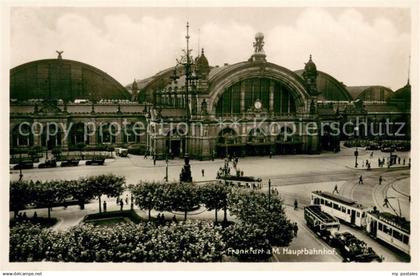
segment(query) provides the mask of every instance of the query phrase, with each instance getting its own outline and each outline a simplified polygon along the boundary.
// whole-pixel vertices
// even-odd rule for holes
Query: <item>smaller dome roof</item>
[[[196,62],[197,66],[203,66],[208,67],[209,65],[209,63],[207,59],[204,54],[204,49],[202,49],[201,54],[197,59]]]
[[[136,80],[134,79],[133,83],[131,89],[132,87],[133,92],[135,90],[138,90],[138,86]]]
[[[305,62],[305,66],[304,70],[307,71],[317,71],[316,65],[315,64],[312,60],[312,55],[310,55],[309,60],[306,64]]]

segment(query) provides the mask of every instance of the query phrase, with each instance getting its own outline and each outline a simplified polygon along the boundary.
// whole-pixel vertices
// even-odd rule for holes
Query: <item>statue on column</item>
[[[249,61],[265,62],[266,60],[266,56],[263,48],[264,46],[264,34],[260,32],[258,32],[255,36],[255,42],[253,43],[254,51],[253,55],[250,57]]]
[[[258,32],[255,36],[255,42],[253,44],[254,48],[254,52],[257,54],[262,53],[260,54],[264,54],[263,45],[264,47],[264,34],[260,32]]]
[[[185,154],[184,159],[184,166],[181,171],[180,178],[180,182],[192,182],[191,167],[189,163],[189,158],[188,154]]]
[[[62,59],[62,55],[64,51],[60,51],[56,50],[56,52],[58,55],[57,59],[61,59],[60,60]]]
[[[207,115],[207,103],[205,99],[204,98],[201,104],[201,111],[202,115]]]

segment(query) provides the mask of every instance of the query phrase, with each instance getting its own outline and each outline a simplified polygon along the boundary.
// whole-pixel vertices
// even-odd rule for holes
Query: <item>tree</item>
[[[36,150],[37,149],[31,148],[28,152],[28,154],[30,157],[32,161],[33,162],[34,162],[36,157],[37,157],[38,153]]]
[[[60,156],[62,152],[62,149],[58,147],[55,147],[52,151],[52,153],[55,157],[56,158],[58,159]]]
[[[126,178],[118,176],[111,174],[106,175],[102,175],[87,177],[87,184],[91,190],[93,196],[98,198],[99,202],[99,212],[102,213],[101,196],[106,195],[110,197],[115,197],[121,195],[124,189],[125,179]]]
[[[17,215],[20,210],[24,209],[27,204],[31,203],[32,199],[31,192],[32,194],[32,186],[34,185],[29,182],[25,181],[12,181],[11,183],[10,181],[9,196],[10,194],[9,202],[10,210],[14,211],[14,218],[16,219]]]
[[[71,195],[73,199],[75,199],[79,201],[80,208],[83,210],[85,201],[88,200],[92,199],[94,197],[92,187],[89,186],[86,178],[81,178],[77,180],[66,181],[66,185],[65,185],[68,191],[69,195]]]
[[[229,190],[228,186],[218,183],[209,183],[201,186],[199,190],[200,194],[201,202],[205,205],[208,210],[215,210],[215,222],[217,223],[218,220],[217,215],[218,210],[224,208],[225,214],[225,221],[227,216],[227,201]]]
[[[237,257],[239,261],[255,262],[256,261],[265,261],[272,256],[272,248],[268,239],[265,232],[260,228],[252,224],[243,223],[239,223],[227,227],[223,233],[224,239],[226,243],[226,248],[231,249],[227,251],[228,254]]]
[[[46,207],[48,210],[48,217],[50,220],[51,216],[51,210],[54,204],[54,203],[59,202],[58,201],[60,197],[60,184],[63,182],[57,181],[48,181],[43,183],[39,181],[35,181],[37,182],[34,182],[34,200],[37,205],[41,207]]]
[[[166,209],[167,204],[165,204],[166,200],[165,199],[165,188],[162,183],[152,182],[141,182],[136,185],[130,185],[129,188],[132,194],[136,204],[142,209],[148,210],[148,219],[151,220],[151,210],[154,209],[163,210],[161,209]]]
[[[230,203],[230,212],[239,218],[242,222],[253,225],[263,231],[272,245],[279,246],[287,246],[293,238],[293,228],[291,223],[287,218],[284,212],[283,203],[278,197],[270,197],[265,194],[259,193],[253,191],[251,192],[238,192],[231,194],[229,199]]]
[[[192,183],[171,183],[168,192],[168,200],[171,204],[171,210],[177,210],[184,211],[184,220],[186,220],[188,211],[193,209],[195,207],[200,204],[200,199],[197,186]]]

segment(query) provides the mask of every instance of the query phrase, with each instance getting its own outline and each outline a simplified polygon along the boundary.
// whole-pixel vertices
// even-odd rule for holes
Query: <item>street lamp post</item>
[[[189,31],[189,24],[187,21],[186,30],[186,50],[184,50],[184,55],[179,61],[177,58],[177,66],[181,65],[184,67],[185,79],[185,98],[186,118],[186,122],[187,130],[185,140],[184,163],[185,161],[184,168],[184,173],[182,174],[181,181],[188,182],[192,181],[190,165],[189,164],[189,158],[188,135],[190,132],[190,120],[191,115],[189,103],[189,87],[194,84],[194,81],[199,79],[193,70],[194,65],[193,60],[190,56],[191,51],[192,51],[189,47],[189,38],[190,40]],[[176,67],[175,69],[175,75],[176,73]]]
[[[22,159],[22,152],[20,152],[20,160],[19,164],[20,162],[19,169],[20,173],[19,174],[19,180],[20,182],[23,178],[22,165],[23,165],[22,162],[23,164]]]
[[[357,168],[358,164],[358,156],[359,154],[357,146],[356,149],[354,153],[355,159],[355,168]]]
[[[167,183],[168,181],[168,154],[166,154],[166,174],[165,179]]]

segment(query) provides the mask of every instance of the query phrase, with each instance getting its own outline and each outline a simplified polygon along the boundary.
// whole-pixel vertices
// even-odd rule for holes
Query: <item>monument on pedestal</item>
[[[189,163],[189,158],[188,154],[185,154],[184,159],[184,166],[181,171],[180,176],[180,182],[192,182],[191,167]]]

